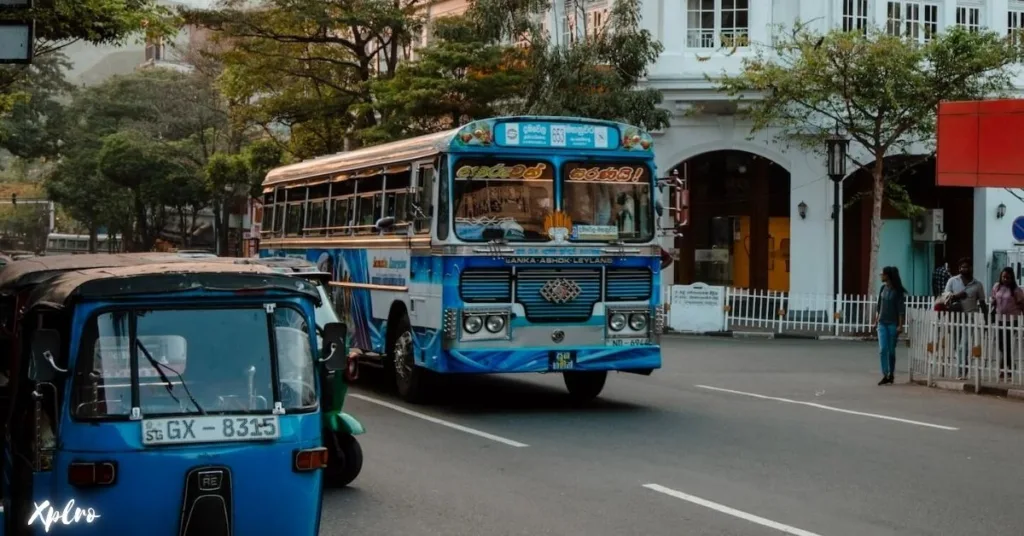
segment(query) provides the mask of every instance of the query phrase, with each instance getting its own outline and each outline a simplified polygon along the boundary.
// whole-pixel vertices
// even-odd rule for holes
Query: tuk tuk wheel
[[[344,487],[351,483],[360,474],[363,462],[363,456],[360,444],[353,435],[339,433],[335,434],[333,451],[329,457],[325,477],[328,484],[333,487]]]

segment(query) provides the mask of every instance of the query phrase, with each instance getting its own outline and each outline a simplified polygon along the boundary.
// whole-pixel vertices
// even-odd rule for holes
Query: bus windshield
[[[652,199],[652,175],[649,167],[643,162],[601,162],[597,161],[581,162],[566,162],[563,167],[563,207],[572,224],[569,240],[578,241],[612,241],[621,240],[629,242],[648,241],[654,237],[654,215]]]
[[[266,310],[261,307],[250,308],[184,309],[127,309],[104,312],[91,318],[85,327],[74,376],[73,415],[80,419],[121,418],[130,416],[132,383],[130,324],[135,323],[138,383],[141,411],[146,416],[185,414],[250,413],[270,413],[273,407],[271,339]],[[279,304],[273,316],[277,364],[282,406],[291,411],[314,409],[317,403],[313,359],[305,316],[297,309]]]
[[[496,238],[518,241],[545,241],[550,240],[545,231],[545,220],[549,218],[553,205],[554,166],[550,163],[540,159],[462,158],[455,164],[453,176],[453,190],[455,231],[458,238],[467,241],[484,241]]]

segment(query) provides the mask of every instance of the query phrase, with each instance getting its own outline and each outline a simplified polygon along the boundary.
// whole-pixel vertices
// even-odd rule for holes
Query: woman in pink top
[[[998,283],[993,287],[991,299],[993,306],[992,310],[996,314],[1009,316],[1008,322],[999,339],[999,348],[1003,358],[1002,368],[1007,371],[1007,376],[1013,373],[1012,342],[1018,330],[1014,329],[1018,324],[1018,319],[1024,312],[1024,290],[1017,285],[1015,273],[1012,268],[1006,267],[1001,271]],[[1001,373],[1001,378],[1005,375]]]

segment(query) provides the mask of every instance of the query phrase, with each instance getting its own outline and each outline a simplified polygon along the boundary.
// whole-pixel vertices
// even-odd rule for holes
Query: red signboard
[[[1004,188],[1024,188],[1024,149],[1019,142],[1024,136],[1024,99],[995,100],[956,102],[944,102],[939,105],[937,130],[936,183],[940,186],[985,187]]]

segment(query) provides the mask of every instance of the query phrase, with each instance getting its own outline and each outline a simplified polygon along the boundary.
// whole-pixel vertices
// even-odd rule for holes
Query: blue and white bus
[[[271,170],[263,183],[264,205],[259,255],[303,257],[333,275],[333,294],[339,314],[348,325],[356,363],[383,367],[395,377],[400,396],[415,403],[428,394],[433,374],[560,372],[571,395],[586,400],[600,395],[609,370],[649,375],[662,364],[659,340],[665,318],[659,290],[661,249],[657,242],[657,215],[661,213],[651,136],[640,128],[618,123],[578,118],[530,116],[478,120],[457,129],[309,160]]]

